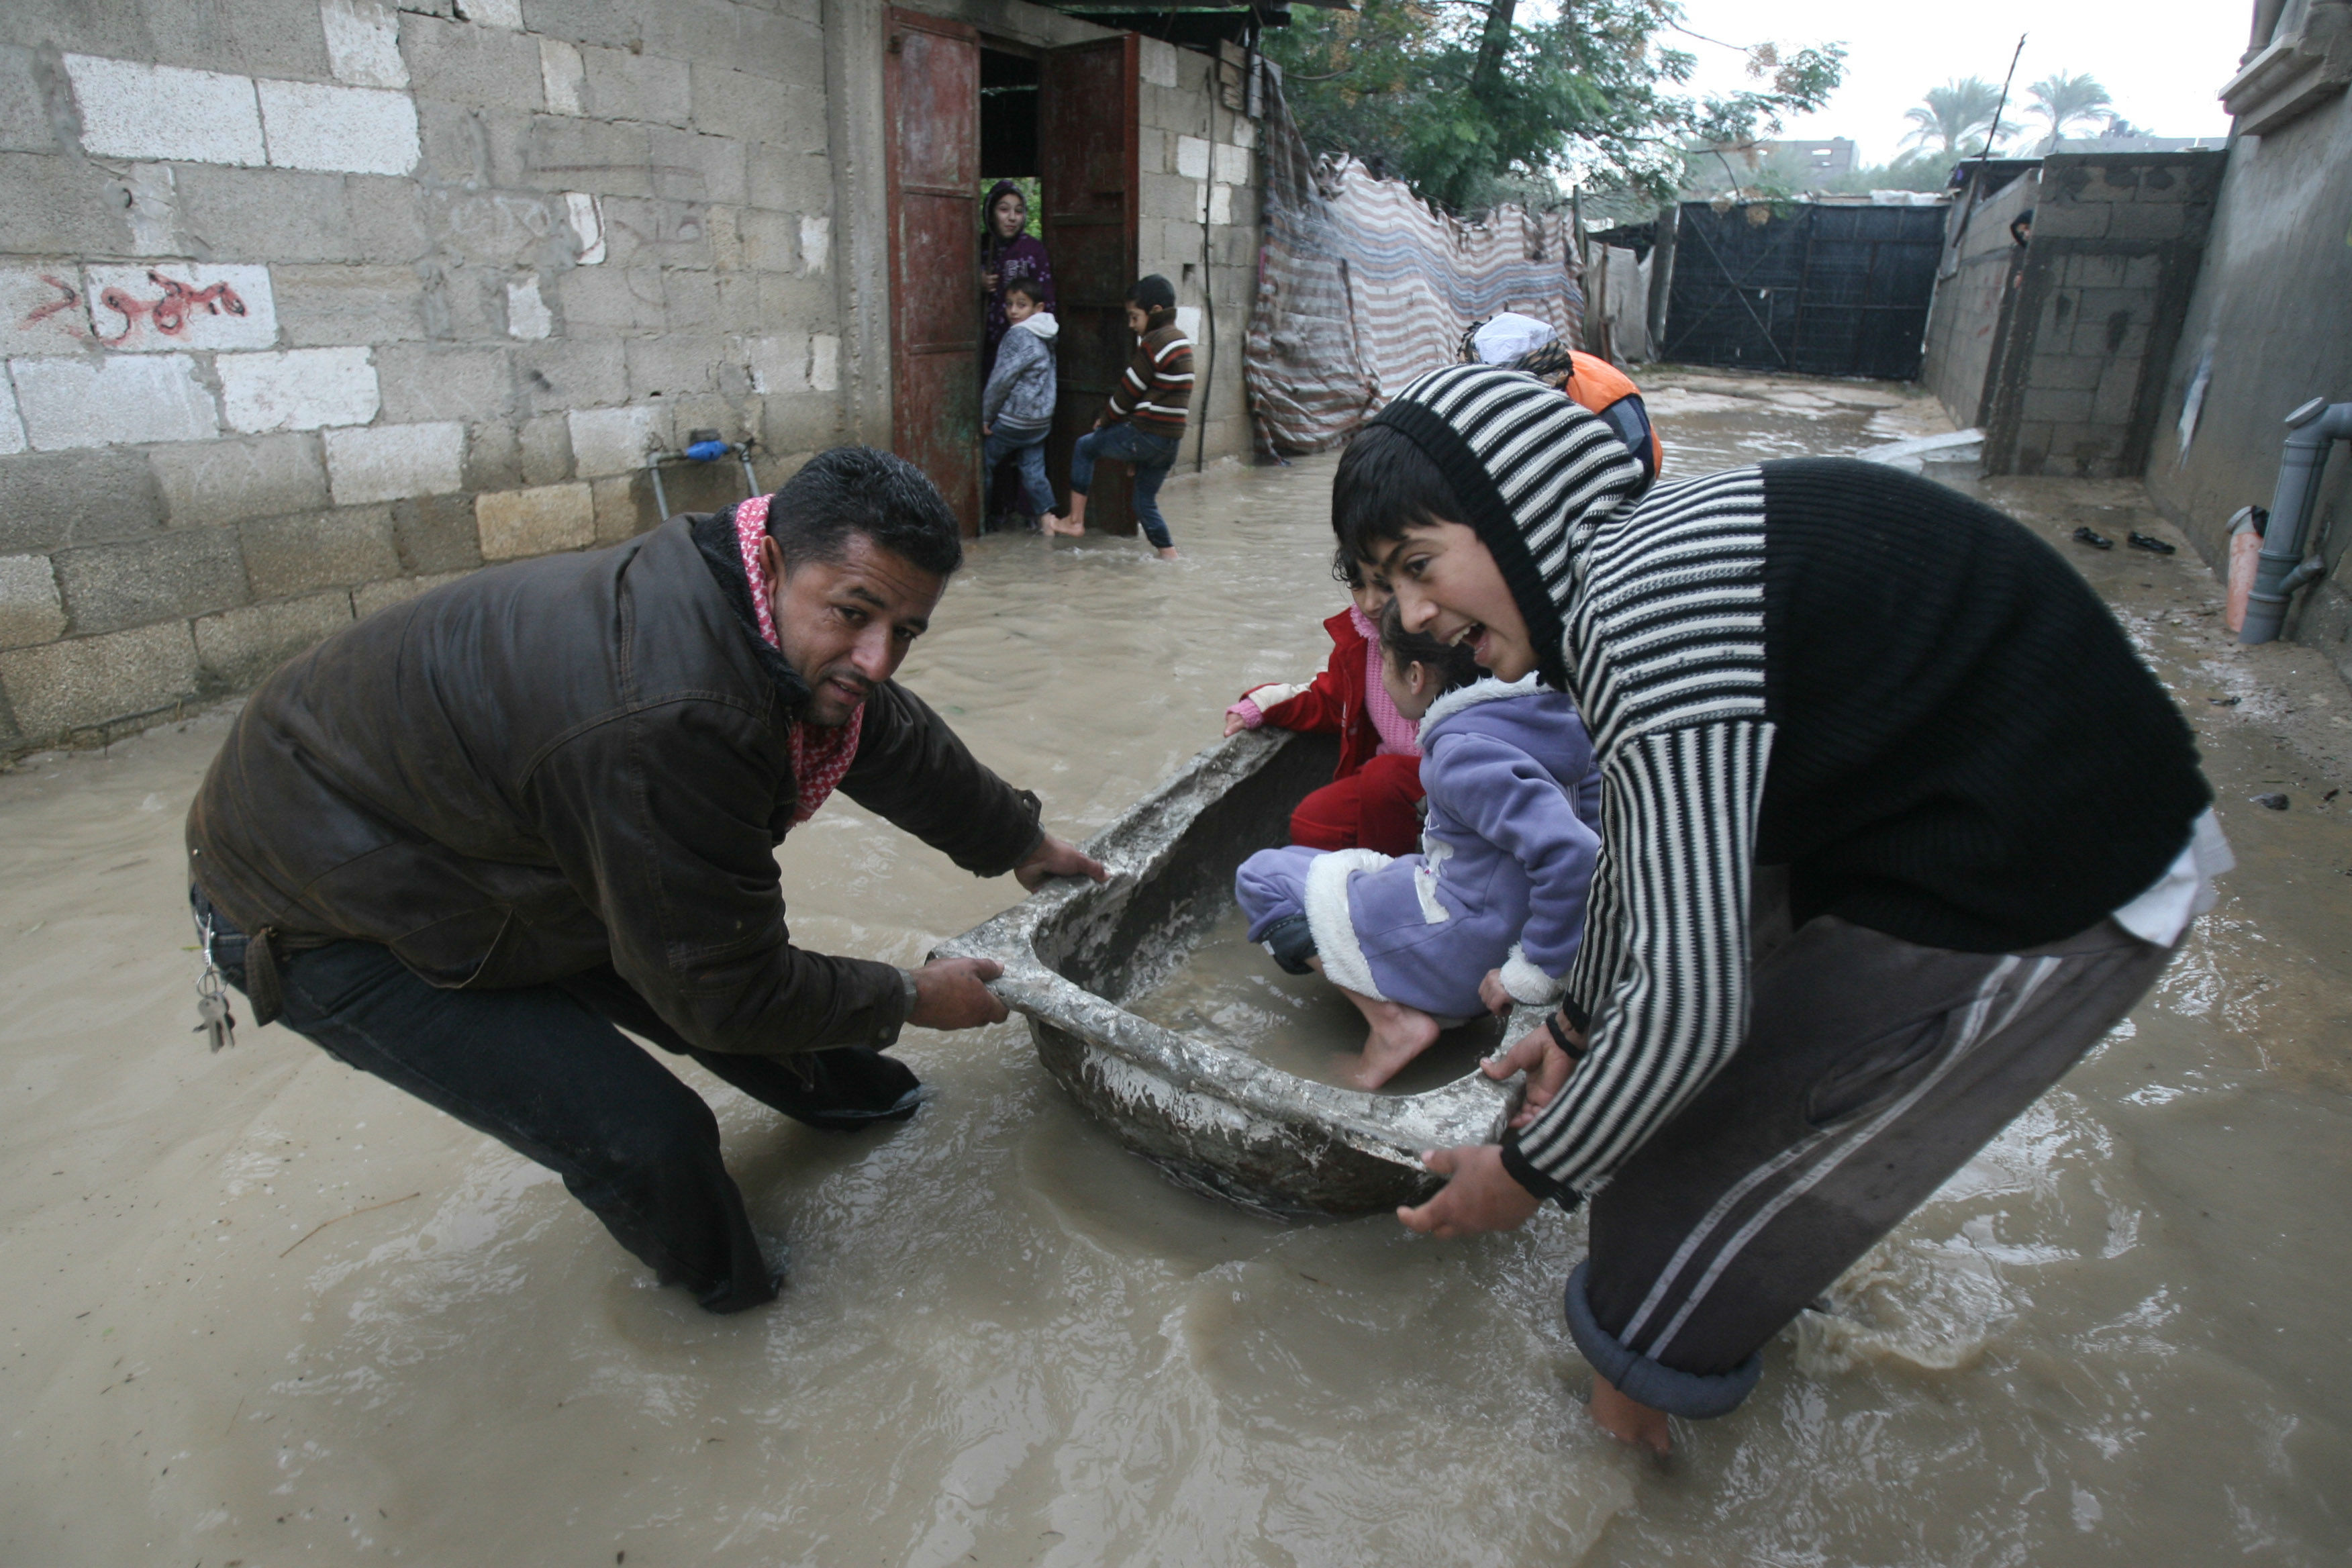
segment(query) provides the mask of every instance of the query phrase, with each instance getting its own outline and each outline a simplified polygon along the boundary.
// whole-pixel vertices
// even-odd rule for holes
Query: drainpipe
[[[2290,596],[2297,589],[2326,571],[2322,558],[2302,559],[2305,530],[2316,500],[2319,478],[2334,442],[2352,439],[2352,403],[2328,404],[2315,397],[2286,416],[2288,430],[2263,550],[2239,642],[2245,645],[2263,644],[2278,637]]]

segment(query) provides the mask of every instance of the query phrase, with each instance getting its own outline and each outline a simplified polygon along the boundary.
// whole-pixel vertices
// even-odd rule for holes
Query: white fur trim
[[[1347,889],[1349,877],[1357,870],[1375,870],[1389,864],[1391,858],[1370,849],[1353,848],[1329,852],[1318,858],[1308,868],[1304,889],[1304,905],[1326,978],[1345,988],[1379,1000],[1386,1000],[1377,987],[1353,929]]]
[[[1565,993],[1565,978],[1557,979],[1547,974],[1525,956],[1521,945],[1515,943],[1500,971],[1501,984],[1515,1001],[1528,1006],[1544,1006],[1557,1003]]]
[[[1486,677],[1472,684],[1442,694],[1433,701],[1421,719],[1418,734],[1424,750],[1433,729],[1445,719],[1478,703],[1515,699],[1532,695],[1540,689],[1538,674],[1532,672],[1517,680],[1507,683],[1495,677]]]
[[[1292,700],[1307,689],[1303,685],[1276,683],[1252,689],[1243,694],[1245,699],[1256,705],[1262,715],[1272,709]]]

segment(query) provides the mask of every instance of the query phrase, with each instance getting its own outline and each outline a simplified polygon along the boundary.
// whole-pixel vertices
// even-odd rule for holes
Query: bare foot
[[[1173,561],[1179,559],[1178,552],[1172,546],[1157,548],[1158,558],[1168,561]]]
[[[1592,1418],[1606,1433],[1628,1445],[1645,1448],[1662,1458],[1670,1453],[1671,1442],[1668,1418],[1664,1412],[1639,1404],[1596,1373],[1590,1409]]]
[[[1381,1087],[1429,1047],[1441,1032],[1437,1022],[1432,1016],[1395,1002],[1372,1000],[1350,994],[1370,1026],[1363,1051],[1361,1067],[1354,1076],[1358,1086],[1368,1089]]]

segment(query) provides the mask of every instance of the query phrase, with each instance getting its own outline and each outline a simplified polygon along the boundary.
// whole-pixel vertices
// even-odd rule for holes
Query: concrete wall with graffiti
[[[364,613],[484,563],[623,539],[657,520],[645,460],[702,426],[751,440],[763,485],[846,430],[824,35],[819,0],[761,5],[718,0],[120,0],[105,5],[22,0],[0,9],[0,755],[110,733],[249,683],[289,654]],[[739,496],[740,468],[670,470],[673,510]]]

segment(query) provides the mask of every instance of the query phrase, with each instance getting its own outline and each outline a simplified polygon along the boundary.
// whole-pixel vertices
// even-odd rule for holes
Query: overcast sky
[[[2146,0],[2122,5],[2088,0],[1968,0],[1960,5],[1906,0],[1683,0],[1688,27],[1742,46],[1768,38],[1794,45],[1842,40],[1847,47],[1845,82],[1821,113],[1789,124],[1786,133],[1800,140],[1843,136],[1856,140],[1864,163],[1888,162],[1909,128],[1902,115],[1929,88],[1969,74],[2000,83],[2021,33],[2028,34],[2011,99],[2022,99],[2024,86],[2058,69],[2092,74],[2110,91],[2116,109],[2137,127],[2158,135],[2224,137],[2230,127],[2215,92],[2236,70],[2251,28],[2251,0]],[[1678,41],[1700,61],[1698,85],[1727,89],[1742,81],[1739,56],[1685,38]]]

